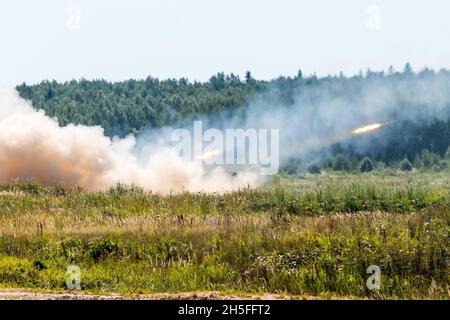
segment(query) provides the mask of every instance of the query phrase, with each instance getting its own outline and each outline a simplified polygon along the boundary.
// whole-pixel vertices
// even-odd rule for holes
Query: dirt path
[[[86,294],[75,292],[54,293],[46,292],[39,292],[23,289],[0,289],[0,300],[132,300],[136,299],[141,300],[159,300],[163,299],[174,300],[232,300],[247,299],[252,300],[256,299],[260,300],[291,299],[294,297],[283,295],[268,294],[256,295],[222,294],[218,292],[195,292],[177,293],[171,294],[167,293],[147,294],[133,295],[127,296],[115,294],[107,295],[100,295]],[[317,299],[317,297],[310,296],[306,297],[301,296],[302,299]]]

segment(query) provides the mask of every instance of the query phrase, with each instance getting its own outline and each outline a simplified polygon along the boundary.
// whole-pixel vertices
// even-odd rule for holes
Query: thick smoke
[[[27,102],[21,99],[14,90],[1,90],[0,98],[0,181],[5,182],[15,179],[26,180],[35,180],[46,184],[61,183],[70,187],[78,186],[91,190],[101,190],[118,182],[138,185],[150,191],[161,193],[188,191],[222,192],[243,186],[257,184],[259,178],[256,173],[243,172],[236,176],[232,176],[221,168],[206,171],[200,161],[183,161],[169,144],[160,143],[137,152],[134,148],[136,144],[136,138],[132,136],[122,139],[111,139],[105,136],[102,128],[77,125],[59,126],[57,120],[47,117],[43,111],[37,111]]]

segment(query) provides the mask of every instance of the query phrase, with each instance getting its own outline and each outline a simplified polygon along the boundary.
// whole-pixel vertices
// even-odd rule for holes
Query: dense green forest
[[[130,133],[135,133],[148,127],[160,127],[184,121],[196,115],[209,115],[221,112],[227,109],[239,109],[244,107],[249,96],[257,90],[262,90],[269,85],[265,82],[253,80],[249,72],[244,82],[237,76],[220,73],[210,78],[210,82],[191,82],[184,78],[178,80],[174,79],[162,80],[149,77],[144,80],[131,80],[114,83],[103,80],[84,80],[61,83],[44,81],[39,84],[30,86],[26,84],[18,85],[17,89],[22,97],[31,101],[36,108],[45,110],[46,114],[57,117],[61,125],[66,125],[70,123],[90,125],[101,125],[108,136],[118,135],[123,136]]]
[[[36,85],[21,84],[16,87],[21,97],[31,101],[36,108],[45,110],[46,114],[57,118],[62,126],[70,123],[102,126],[108,136],[124,136],[130,133],[138,133],[149,128],[155,128],[188,122],[197,117],[224,114],[244,117],[253,101],[263,102],[261,108],[271,105],[284,109],[295,106],[294,113],[302,114],[302,104],[318,106],[338,100],[353,106],[363,103],[368,91],[375,87],[390,91],[391,97],[389,109],[380,104],[380,110],[390,115],[387,119],[398,119],[402,122],[389,129],[389,137],[377,135],[370,137],[370,148],[355,148],[353,144],[333,145],[328,158],[319,163],[305,164],[294,158],[284,169],[293,173],[301,166],[313,173],[325,167],[337,170],[353,170],[370,171],[379,164],[397,165],[406,170],[411,166],[437,168],[445,167],[447,163],[444,159],[449,157],[450,133],[450,71],[444,70],[437,72],[426,69],[415,73],[407,63],[400,73],[391,69],[387,73],[367,71],[352,77],[346,77],[342,74],[320,78],[314,76],[303,76],[301,71],[294,77],[279,77],[270,81],[255,80],[249,71],[243,79],[233,74],[218,73],[205,82],[192,82],[185,78],[161,80],[150,77],[143,80],[130,80],[113,83],[103,80],[74,80],[63,83],[44,81]],[[413,97],[420,94],[426,97]]]

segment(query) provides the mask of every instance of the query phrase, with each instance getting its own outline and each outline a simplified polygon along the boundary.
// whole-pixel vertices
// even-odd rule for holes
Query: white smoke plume
[[[445,70],[435,72],[427,69],[415,74],[405,74],[399,73],[388,75],[381,73],[368,74],[366,77],[354,76],[350,78],[327,77],[307,84],[309,78],[297,79],[298,84],[286,84],[281,81],[276,82],[267,89],[256,94],[249,102],[247,108],[248,116],[244,124],[239,122],[239,126],[257,128],[280,128],[280,160],[282,164],[291,158],[316,157],[315,151],[325,148],[317,157],[323,158],[331,145],[338,143],[343,145],[351,144],[354,149],[362,153],[389,144],[394,140],[406,145],[406,130],[412,125],[425,126],[437,120],[449,121],[450,113],[450,72]],[[350,133],[356,128],[375,123],[385,123],[393,120],[399,120],[395,124],[378,131],[371,135],[355,137]],[[292,101],[286,102],[283,98],[287,93],[291,94]],[[450,147],[450,137],[447,138]]]
[[[26,101],[20,98],[14,89],[1,89],[0,94],[0,182],[7,182],[14,179],[25,180],[36,180],[45,184],[61,183],[69,187],[79,186],[92,191],[102,190],[119,182],[121,183],[138,185],[149,191],[166,194],[166,193],[186,191],[193,192],[224,192],[248,185],[253,186],[258,184],[259,176],[253,172],[241,172],[236,176],[232,176],[221,167],[206,171],[200,161],[183,161],[168,144],[146,149],[145,155],[132,151],[137,142],[135,136],[129,136],[123,139],[111,139],[104,135],[103,129],[99,126],[91,127],[80,125],[59,126],[57,120],[46,116],[43,111],[37,111]]]

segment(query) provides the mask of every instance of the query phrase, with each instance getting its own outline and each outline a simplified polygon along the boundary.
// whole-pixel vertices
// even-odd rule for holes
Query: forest
[[[348,171],[352,170],[369,171],[378,166],[395,166],[407,171],[414,167],[438,170],[447,168],[450,152],[450,85],[450,71],[444,69],[437,71],[425,69],[416,73],[408,62],[402,71],[396,71],[391,67],[388,72],[374,72],[370,70],[348,78],[342,74],[318,78],[316,75],[304,76],[300,70],[295,77],[281,76],[270,81],[256,80],[248,70],[242,80],[239,75],[218,72],[205,82],[191,81],[185,78],[161,80],[150,76],[141,80],[132,79],[114,83],[104,80],[74,80],[66,82],[46,81],[32,85],[24,83],[16,87],[21,97],[31,101],[34,107],[44,110],[47,115],[58,118],[60,125],[75,124],[100,125],[109,137],[137,134],[150,128],[159,128],[172,125],[183,125],[199,117],[221,115],[245,118],[248,111],[256,112],[249,107],[257,101],[263,101],[261,108],[276,106],[301,116],[304,103],[313,107],[336,101],[343,101],[344,106],[365,103],[367,93],[374,88],[382,88],[394,96],[390,106],[380,105],[380,111],[374,110],[374,114],[385,112],[384,117],[401,121],[387,130],[388,134],[376,134],[366,139],[371,148],[355,148],[358,139],[349,144],[334,143],[329,149],[326,157],[303,159],[292,158],[285,163],[283,169],[290,173],[307,170],[314,174],[324,168]],[[417,91],[430,97],[418,99],[413,98]],[[433,84],[433,90],[427,90],[427,84]]]

